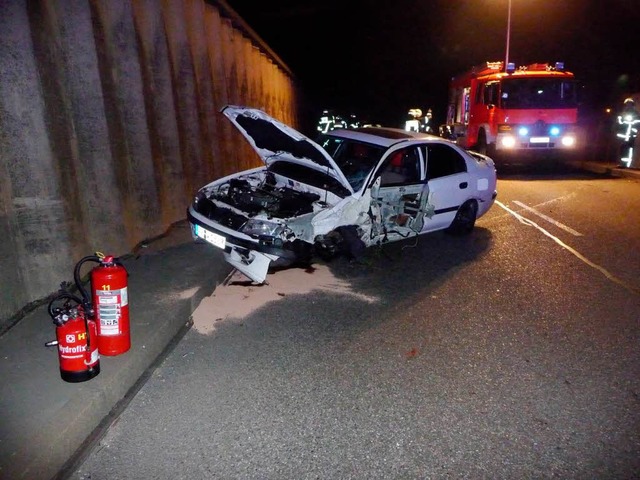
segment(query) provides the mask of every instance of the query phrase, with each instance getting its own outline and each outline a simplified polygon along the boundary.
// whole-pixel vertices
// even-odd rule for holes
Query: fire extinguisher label
[[[90,361],[87,362],[85,358],[85,362],[84,360],[85,365],[92,365],[96,363],[99,359],[99,352],[97,348],[96,349],[91,351],[91,357]]]
[[[128,304],[127,287],[116,290],[96,290],[98,302],[97,309],[98,316],[100,323],[100,334],[105,336],[116,335],[120,335],[120,321],[122,314],[122,308]]]

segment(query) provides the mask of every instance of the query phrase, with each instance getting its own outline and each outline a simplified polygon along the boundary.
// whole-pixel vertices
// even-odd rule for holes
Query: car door
[[[425,218],[428,213],[428,188],[425,178],[424,157],[417,146],[411,146],[393,151],[384,159],[374,175],[374,181],[371,190],[371,202],[373,223],[372,237],[379,237],[383,241],[390,241],[421,233],[424,228]]]
[[[466,161],[460,152],[452,146],[444,143],[432,143],[424,146],[424,153],[426,160],[426,171],[430,197],[429,201],[434,210],[433,217],[425,225],[425,231],[439,230],[447,227],[451,224],[460,205],[472,196],[471,191],[471,177],[467,170]]]

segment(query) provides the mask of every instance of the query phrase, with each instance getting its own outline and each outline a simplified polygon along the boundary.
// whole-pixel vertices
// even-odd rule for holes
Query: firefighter
[[[422,110],[417,108],[413,108],[409,110],[405,123],[405,131],[413,131],[417,132],[420,131],[420,120],[419,120],[422,115]]]
[[[433,131],[430,123],[433,117],[432,110],[430,107],[427,111],[426,115],[423,116],[421,120],[421,131],[427,133],[433,133]]]
[[[627,98],[624,102],[623,110],[617,119],[618,123],[618,130],[617,137],[621,139],[622,143],[620,151],[620,167],[630,167],[633,160],[633,149],[638,132],[638,125],[640,122],[640,116],[635,108],[635,101],[631,98]]]

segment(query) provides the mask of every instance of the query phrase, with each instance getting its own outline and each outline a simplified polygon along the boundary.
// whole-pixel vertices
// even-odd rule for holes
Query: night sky
[[[296,0],[227,0],[228,4],[243,18],[292,70],[312,112],[326,108],[357,114],[372,121],[400,126],[409,107],[433,108],[436,123],[443,121],[446,108],[448,83],[451,77],[485,61],[505,60],[508,0],[330,0],[318,1]],[[567,70],[574,72],[583,86],[584,112],[594,112],[610,105],[614,107],[628,94],[640,91],[640,0],[512,0],[510,48],[509,60],[519,65],[540,62],[564,61]]]

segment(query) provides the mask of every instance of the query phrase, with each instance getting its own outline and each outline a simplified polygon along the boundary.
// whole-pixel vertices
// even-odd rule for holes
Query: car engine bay
[[[236,229],[240,228],[248,219],[260,214],[273,218],[285,219],[302,215],[314,211],[314,204],[320,200],[320,195],[312,192],[304,192],[282,185],[278,185],[273,175],[268,174],[264,177],[260,175],[250,175],[245,178],[233,178],[228,181],[210,188],[201,190],[198,195],[195,207],[198,212],[208,218],[228,227]]]

